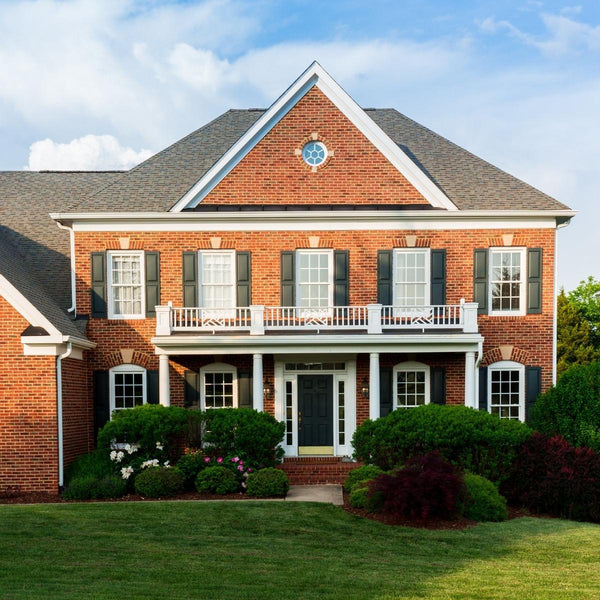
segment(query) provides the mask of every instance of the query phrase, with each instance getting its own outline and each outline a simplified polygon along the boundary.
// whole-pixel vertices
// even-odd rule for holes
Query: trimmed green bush
[[[117,475],[109,475],[97,480],[96,487],[96,493],[95,498],[119,498],[125,495],[127,491],[127,481]]]
[[[136,493],[145,497],[155,498],[172,496],[181,492],[184,488],[184,476],[177,468],[157,467],[151,467],[142,471],[136,476],[134,485]]]
[[[478,522],[491,521],[505,521],[508,515],[506,499],[501,495],[495,485],[487,479],[481,476],[467,472],[464,475],[464,481],[468,498],[463,509],[463,515],[467,518]]]
[[[64,491],[62,495],[65,500],[86,500],[95,498],[97,484],[98,480],[94,475],[88,476],[74,477]]]
[[[383,497],[382,493],[374,489],[372,484],[373,480],[363,480],[356,483],[351,489],[348,501],[352,507],[365,510],[368,512],[380,512],[383,505]]]
[[[245,463],[255,470],[267,467],[273,467],[281,461],[284,452],[280,445],[283,440],[285,424],[278,421],[268,413],[246,408],[239,409],[214,409],[206,412],[206,433],[204,437],[206,452],[214,456],[231,457],[236,456],[243,457]]]
[[[287,475],[279,469],[269,467],[250,474],[247,479],[247,485],[246,490],[248,495],[254,497],[285,497],[289,489],[289,481]]]
[[[220,466],[210,466],[199,472],[195,482],[196,490],[200,493],[209,493],[222,495],[239,491],[240,485],[236,478],[235,473],[226,467]]]
[[[100,449],[78,457],[65,468],[65,481],[67,488],[72,479],[91,476],[100,479],[114,473],[114,466],[110,459],[109,454],[105,449]]]
[[[474,472],[496,482],[500,482],[509,476],[513,462],[521,445],[532,433],[528,426],[518,421],[499,418],[486,412],[462,406],[444,406],[431,404],[405,410],[395,410],[388,415],[374,421],[368,420],[357,428],[352,441],[356,457],[369,464],[374,464],[387,471],[405,463],[409,458],[436,450],[446,459],[461,469]]]
[[[344,483],[344,490],[350,494],[356,483],[367,480],[370,480],[383,473],[383,470],[379,467],[375,465],[364,465],[355,469],[354,469],[349,472]]]
[[[205,456],[203,452],[195,451],[182,455],[175,466],[180,470],[184,477],[184,484],[187,489],[194,489],[195,481],[199,472],[206,467]]]
[[[589,364],[573,366],[562,375],[556,386],[550,389],[538,398],[533,408],[531,416],[531,425],[540,432],[548,436],[561,435],[572,445],[578,447],[589,447],[600,452],[600,361]]]

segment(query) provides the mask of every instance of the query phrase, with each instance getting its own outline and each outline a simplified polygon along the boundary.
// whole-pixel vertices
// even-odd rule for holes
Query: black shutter
[[[442,405],[446,405],[446,369],[443,367],[431,367],[431,402],[435,404]]]
[[[542,311],[542,248],[530,248],[528,252],[527,287],[527,314],[540,314]]]
[[[145,268],[146,302],[146,317],[156,317],[155,306],[160,304],[160,252],[145,252]]]
[[[393,411],[393,372],[392,368],[384,368],[380,368],[380,416],[383,417]]]
[[[200,409],[199,379],[199,374],[191,370],[186,370],[184,373],[184,406],[188,409]]]
[[[159,374],[158,370],[147,370],[147,404],[159,404]]]
[[[334,253],[334,306],[348,306],[349,302],[349,254],[348,250],[336,250]]]
[[[107,318],[106,293],[106,252],[91,252],[91,307],[92,317],[103,318]]]
[[[479,367],[479,410],[486,411],[487,413],[488,407],[488,367]]]
[[[195,251],[188,251],[183,252],[182,261],[183,289],[183,303],[184,307],[196,307],[198,304],[197,298],[198,290],[198,253]]]
[[[377,273],[377,300],[379,304],[386,305],[388,306],[393,304],[393,292],[392,287],[393,285],[392,250],[378,250]]]
[[[253,408],[253,399],[252,395],[253,381],[251,370],[238,370],[238,406],[241,408],[245,407],[249,408]]]
[[[237,285],[236,289],[237,303],[237,307],[245,307],[250,306],[251,302],[251,253],[248,251],[240,251],[236,253],[236,263]]]
[[[488,311],[488,249],[474,249],[474,272],[473,295],[473,301],[478,303],[478,314],[486,314]]]
[[[446,250],[442,249],[437,249],[435,250],[431,250],[431,296],[430,300],[432,305],[446,305]]]
[[[529,421],[531,415],[531,411],[541,391],[541,367],[535,366],[525,368],[525,415],[526,421]]]
[[[93,372],[93,402],[94,424],[94,440],[96,440],[98,431],[110,420],[109,387],[109,373],[105,370],[97,370]]]
[[[281,305],[285,307],[290,307],[295,306],[295,251],[281,251]]]

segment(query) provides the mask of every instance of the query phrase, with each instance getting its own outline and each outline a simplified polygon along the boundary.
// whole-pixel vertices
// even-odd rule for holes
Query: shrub
[[[71,500],[86,500],[95,498],[96,490],[98,480],[94,475],[88,476],[74,477],[64,491],[62,495],[64,499]]]
[[[575,448],[560,436],[550,437],[537,433],[524,443],[516,460],[512,475],[501,487],[501,491],[507,498],[510,503],[526,507],[535,513],[546,513],[554,516],[578,520],[588,520],[596,522],[600,520],[600,455],[590,448]]]
[[[172,496],[181,492],[184,487],[184,476],[177,468],[155,467],[151,467],[137,474],[135,481],[135,491],[142,496],[152,498]]]
[[[344,484],[344,488],[346,492],[350,493],[356,483],[363,481],[372,479],[377,476],[383,473],[383,470],[379,467],[375,465],[364,465],[350,471],[347,476]]]
[[[538,398],[532,410],[531,421],[533,427],[542,433],[550,436],[561,435],[570,443],[575,446],[588,446],[600,452],[600,360],[591,364],[574,366],[562,375],[556,386],[547,391]]]
[[[239,491],[240,485],[234,473],[226,467],[220,466],[210,466],[199,472],[196,480],[195,485],[198,492],[203,493],[210,493],[222,495]]]
[[[238,456],[243,457],[245,462],[255,470],[266,467],[272,467],[280,462],[284,452],[280,445],[283,439],[285,425],[267,413],[245,408],[239,409],[218,409],[207,411],[206,416],[206,433],[204,439],[207,451],[214,456]]]
[[[431,404],[416,408],[396,410],[385,417],[373,421],[368,420],[358,427],[352,439],[356,457],[387,470],[403,464],[411,457],[436,450],[447,460],[464,470],[469,470],[498,483],[509,475],[512,464],[522,443],[532,432],[527,426],[517,421],[501,419],[494,415],[462,406],[451,407]]]
[[[289,483],[287,475],[279,469],[269,467],[250,474],[247,479],[247,486],[246,491],[249,496],[258,497],[270,497],[274,496],[281,497],[285,497],[289,489]]]
[[[373,489],[373,480],[364,480],[356,483],[351,489],[350,494],[348,499],[349,503],[352,507],[366,510],[368,512],[378,512],[381,510],[383,503],[383,494],[379,491]]]
[[[184,477],[184,484],[187,489],[193,489],[196,478],[198,474],[206,465],[204,452],[194,451],[187,454],[182,455],[179,459],[176,466],[180,470]]]
[[[82,455],[78,457],[66,467],[64,476],[67,488],[72,479],[90,476],[100,479],[115,472],[108,453],[103,449],[99,449],[87,454]]]
[[[489,480],[481,476],[472,473],[466,472],[463,477],[467,496],[463,511],[464,516],[472,520],[481,522],[486,521],[505,521],[508,515],[507,511],[506,500],[499,492],[496,486]]]
[[[370,493],[381,492],[383,500],[382,511],[397,518],[422,520],[433,519],[452,519],[458,514],[460,504],[464,499],[465,491],[461,475],[457,469],[436,452],[431,452],[423,456],[414,457],[408,460],[403,468],[391,474],[383,474],[374,479],[370,487]]]

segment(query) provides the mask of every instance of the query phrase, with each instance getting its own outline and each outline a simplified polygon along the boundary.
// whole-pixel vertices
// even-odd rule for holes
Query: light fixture
[[[268,378],[266,378],[264,384],[263,389],[263,393],[265,397],[271,396],[272,390],[270,382]]]
[[[370,390],[369,389],[369,384],[367,378],[363,378],[361,389],[361,393],[363,398],[368,398]]]

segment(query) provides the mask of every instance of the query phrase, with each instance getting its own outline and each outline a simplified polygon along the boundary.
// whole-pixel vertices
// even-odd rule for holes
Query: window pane
[[[510,369],[502,370],[494,369],[490,371],[490,413],[497,414],[502,418],[518,419],[521,399],[521,371],[516,369]]]
[[[425,404],[425,371],[419,370],[405,370],[397,372],[396,389],[397,404],[398,408],[407,408]]]
[[[212,373],[209,372],[204,374],[204,386],[205,408],[229,408],[234,406],[233,381],[233,373],[220,373],[216,372]]]
[[[522,253],[514,251],[493,250],[491,257],[491,273],[490,286],[492,299],[491,304],[492,310],[500,310],[509,312],[521,310],[520,296],[523,283],[521,280],[521,261]]]
[[[113,377],[114,387],[113,391],[114,395],[115,409],[131,408],[143,404],[144,392],[144,380],[143,373],[139,372],[116,372]]]
[[[330,289],[329,252],[306,252],[298,251],[299,260],[298,281],[298,290],[299,294],[298,305],[305,308],[325,308],[329,306]]]
[[[124,255],[111,253],[110,257],[111,277],[111,287],[112,303],[111,310],[112,314],[122,316],[141,316],[142,312],[142,286],[141,263],[141,255]]]

